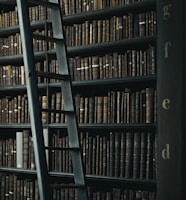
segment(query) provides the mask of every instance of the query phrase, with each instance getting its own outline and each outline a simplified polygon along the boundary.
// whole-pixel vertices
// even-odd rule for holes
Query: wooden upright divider
[[[157,20],[158,24],[157,29],[158,27],[157,36],[158,34],[157,47],[158,84],[158,146],[157,179],[157,200],[184,200],[184,188],[186,181],[185,171],[186,167],[186,158],[185,160],[186,150],[185,117],[186,109],[185,104],[186,92],[185,87],[186,75],[185,71],[186,63],[186,54],[185,26],[186,12],[185,14],[186,2],[183,0],[176,1],[172,0],[158,0],[157,5],[158,15]]]

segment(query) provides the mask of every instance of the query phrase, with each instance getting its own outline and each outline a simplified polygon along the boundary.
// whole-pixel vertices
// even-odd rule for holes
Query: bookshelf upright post
[[[185,12],[186,6],[186,2],[183,0],[173,1],[175,0],[157,0],[157,25],[157,46],[158,84],[158,151],[157,174],[157,200],[174,200],[176,199],[183,200],[184,196],[186,181],[185,171],[186,167],[186,161],[185,157],[186,153],[185,115],[186,109],[185,103],[186,97],[185,83],[186,83],[186,34],[186,16]]]

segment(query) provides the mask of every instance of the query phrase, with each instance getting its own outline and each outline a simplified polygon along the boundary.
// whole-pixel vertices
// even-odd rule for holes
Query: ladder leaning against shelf
[[[37,173],[39,188],[40,200],[47,200],[51,199],[51,188],[55,187],[60,188],[77,188],[77,200],[84,200],[88,199],[83,170],[81,155],[81,151],[79,142],[77,125],[71,87],[71,77],[69,73],[66,51],[65,41],[64,40],[62,19],[60,7],[58,0],[42,0],[38,1],[34,0],[26,1],[28,0],[17,0],[17,6],[19,21],[20,31],[22,42],[23,58],[25,69],[26,85],[29,104],[31,126],[34,146],[35,158]],[[40,107],[39,96],[37,81],[37,77],[41,77],[47,79],[56,79],[61,81],[61,91],[64,99],[64,110],[58,112],[65,114],[67,125],[69,147],[62,148],[58,148],[50,146],[45,146],[44,143],[42,117],[42,110]],[[52,184],[50,180],[50,174],[48,170],[46,155],[45,153],[46,149],[58,151],[69,151],[71,156],[74,180],[73,183],[67,184]],[[33,43],[33,38],[46,41],[52,42],[55,44],[56,58],[59,68],[59,73],[55,73],[48,71],[36,71],[35,66]],[[37,5],[44,6],[50,10],[51,22],[52,24],[53,38],[46,35],[36,35],[32,34],[29,17],[29,6]],[[9,1],[1,0],[0,3],[16,3],[13,1]],[[49,112],[53,112],[51,108]]]

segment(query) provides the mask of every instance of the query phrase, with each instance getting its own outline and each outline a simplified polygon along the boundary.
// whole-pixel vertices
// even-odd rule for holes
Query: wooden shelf
[[[105,92],[113,90],[122,90],[128,87],[143,88],[145,87],[156,86],[156,75],[149,75],[147,76],[126,77],[121,78],[117,78],[101,79],[94,80],[74,81],[72,83],[72,88],[74,95],[77,94],[81,94],[85,96],[91,96],[97,94],[103,95],[104,93]],[[1,95],[5,96],[10,94],[11,91],[11,94],[22,94],[26,92],[26,85],[14,85],[12,86],[1,86],[0,89]],[[48,84],[46,83],[37,84],[40,91],[46,91],[47,88],[52,88],[57,91],[59,90],[61,86],[60,83],[52,83]],[[82,92],[82,88],[83,86],[83,90]],[[99,90],[96,89],[99,88]]]
[[[125,188],[127,189],[132,187],[134,189],[150,191],[155,191],[156,189],[156,181],[152,179],[153,180],[137,179],[130,179],[115,177],[102,176],[92,175],[85,175],[85,179],[89,186],[98,187],[98,189],[102,190],[108,190],[114,187],[117,188]],[[34,170],[15,168],[0,167],[0,172],[3,172],[9,174],[16,174],[20,176],[18,177],[22,177],[25,178],[25,174],[28,178],[36,178],[36,171]],[[73,179],[73,174],[71,173],[50,172],[49,172],[51,176],[51,182],[54,178],[55,181],[71,182]]]
[[[98,130],[104,130],[108,132],[109,130],[112,131],[135,131],[133,130],[147,131],[151,130],[155,131],[156,129],[156,123],[150,123],[128,124],[124,124],[108,123],[110,124],[104,123],[99,124],[93,123],[89,124],[79,124],[79,129],[80,131],[84,131],[91,130],[89,131]],[[18,130],[29,129],[31,128],[31,125],[28,123],[19,123],[21,124],[15,123],[10,123],[8,124],[0,124],[0,129],[6,129],[4,130],[10,129],[14,129]],[[55,123],[51,124],[44,124],[43,127],[45,128],[47,127],[53,129],[66,129],[67,127],[65,124],[61,123]]]

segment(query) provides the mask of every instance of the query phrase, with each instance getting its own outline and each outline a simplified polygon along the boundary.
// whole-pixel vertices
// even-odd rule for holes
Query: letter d
[[[168,144],[167,143],[165,147],[162,151],[162,158],[165,159],[170,159],[170,145]]]

